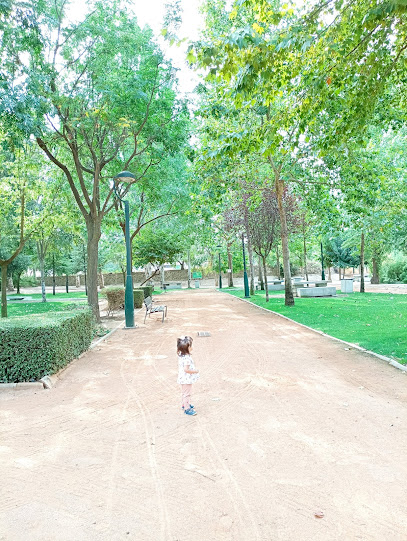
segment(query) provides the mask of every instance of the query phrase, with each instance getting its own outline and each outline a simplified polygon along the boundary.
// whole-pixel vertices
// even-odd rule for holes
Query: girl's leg
[[[184,408],[186,410],[190,408],[190,400],[192,384],[183,384],[181,385],[182,397],[182,405]]]

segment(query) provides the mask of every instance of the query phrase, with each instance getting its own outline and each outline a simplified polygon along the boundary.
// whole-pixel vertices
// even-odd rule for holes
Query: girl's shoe
[[[190,404],[190,408],[193,409],[194,409],[194,406]],[[182,406],[182,409],[184,409],[184,406]]]
[[[191,406],[190,408],[185,410],[184,413],[188,415],[195,416],[193,415],[197,415],[197,414],[193,408]]]

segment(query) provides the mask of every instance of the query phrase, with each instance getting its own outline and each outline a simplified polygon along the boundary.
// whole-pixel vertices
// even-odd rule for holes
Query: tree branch
[[[84,217],[86,217],[88,214],[83,204],[79,193],[76,187],[72,176],[68,168],[57,159],[49,150],[45,142],[39,137],[37,137],[36,141],[38,145],[44,152],[51,161],[65,173],[67,179],[76,201]]]

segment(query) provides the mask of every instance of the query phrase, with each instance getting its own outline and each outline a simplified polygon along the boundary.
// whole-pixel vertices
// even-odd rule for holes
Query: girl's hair
[[[190,348],[192,345],[193,340],[192,337],[188,336],[183,336],[177,339],[177,354],[180,355],[188,355],[189,353]]]

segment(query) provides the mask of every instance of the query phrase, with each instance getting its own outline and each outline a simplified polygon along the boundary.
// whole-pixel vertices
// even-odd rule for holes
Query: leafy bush
[[[35,287],[39,285],[39,282],[35,277],[31,276],[22,276],[20,279],[20,287]]]
[[[383,263],[382,270],[383,281],[387,283],[394,283],[396,282],[407,283],[407,257],[402,254],[396,254],[392,259],[388,259]]]
[[[134,307],[137,308],[142,308],[144,299],[145,297],[145,293],[143,289],[139,288],[140,289],[134,289],[133,291],[134,303]]]
[[[125,288],[122,286],[108,286],[101,291],[101,295],[107,299],[108,303],[108,314],[116,310],[122,309],[124,307],[125,299]]]
[[[29,316],[23,316],[0,320],[0,382],[17,382],[38,380],[47,375],[53,374],[62,368],[89,348],[93,333],[93,320],[91,311],[87,309],[68,312],[67,311],[41,314],[35,317]]]
[[[144,298],[148,297],[149,296],[151,297],[153,293],[154,289],[154,285],[149,285],[147,286],[138,286],[136,289],[145,291],[144,292]]]

